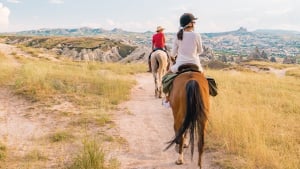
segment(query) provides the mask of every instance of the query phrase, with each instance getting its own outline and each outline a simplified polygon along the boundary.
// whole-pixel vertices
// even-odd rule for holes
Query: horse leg
[[[178,150],[179,155],[177,161],[175,163],[178,165],[182,165],[184,163],[183,156],[183,141],[184,139],[183,136],[179,142],[180,143],[175,145],[177,146],[174,148],[178,149]]]
[[[199,156],[198,159],[199,157],[198,161],[198,165],[200,169],[202,168],[202,159],[203,147],[201,148],[198,147],[199,152]]]
[[[187,136],[189,135],[187,133],[189,132],[185,132],[183,139],[183,148],[188,148],[189,144],[189,141]]]
[[[162,98],[162,89],[160,87],[158,94],[158,98]]]
[[[175,149],[177,153],[178,151],[179,155],[177,161],[175,163],[178,165],[182,165],[184,163],[183,156],[183,146],[184,136],[182,135],[179,140],[176,141],[176,144]],[[180,127],[178,121],[177,123],[175,122],[174,126],[175,134],[177,133]]]
[[[198,143],[198,150],[199,154],[198,161],[198,165],[200,168],[201,169],[202,160],[202,156],[204,148],[204,133],[203,134],[199,136]],[[202,131],[203,133],[204,131],[205,130]]]
[[[161,98],[162,98],[162,89],[163,91],[162,86],[162,79],[163,73],[162,75],[163,71],[162,73],[163,69],[160,67],[159,66],[157,73],[157,81],[158,87],[157,85],[158,93],[158,97]]]
[[[158,85],[157,78],[158,80],[157,75],[157,73],[153,72],[154,81],[155,85],[155,97],[158,97],[159,92],[158,91]]]

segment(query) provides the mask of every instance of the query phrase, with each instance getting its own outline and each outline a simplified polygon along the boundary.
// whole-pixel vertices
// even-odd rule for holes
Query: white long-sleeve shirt
[[[183,35],[183,39],[178,41],[177,34],[175,38],[174,37],[173,46],[171,52],[171,56],[173,57],[177,56],[175,65],[171,66],[171,71],[174,73],[178,71],[178,67],[183,64],[188,63],[192,63],[198,65],[199,69],[199,71],[203,72],[203,69],[201,65],[199,56],[203,51],[202,42],[200,34],[193,32],[185,32],[184,30]]]

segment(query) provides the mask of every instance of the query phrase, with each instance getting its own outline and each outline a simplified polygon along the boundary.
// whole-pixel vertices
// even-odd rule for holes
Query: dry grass
[[[16,93],[25,97],[30,100],[39,102],[48,107],[57,104],[54,98],[62,98],[76,106],[81,113],[72,118],[74,124],[80,131],[80,128],[84,129],[88,126],[96,127],[99,129],[108,125],[113,126],[110,113],[115,106],[129,97],[130,90],[135,83],[135,81],[132,75],[136,73],[146,71],[146,65],[140,64],[110,64],[100,63],[72,62],[67,60],[58,62],[53,62],[45,60],[20,57],[9,58],[1,54],[0,57],[0,82],[8,82],[12,85],[11,89]],[[47,135],[47,139],[56,144],[65,144],[69,141],[81,139],[82,135],[72,135],[67,131],[58,131],[52,134]],[[86,153],[81,160],[78,158],[74,159],[75,169],[78,161],[86,163],[90,160],[94,160],[93,165],[101,165],[108,169],[118,168],[119,164],[116,159],[106,160],[104,165],[102,159],[88,159],[93,157]],[[44,160],[43,155],[38,151],[32,151],[25,155],[23,159],[29,159],[26,165],[31,166]],[[104,133],[94,133],[98,137],[103,135],[107,138],[104,142],[117,140]],[[1,159],[5,159],[6,149],[1,150]],[[67,112],[60,112],[62,117],[73,115]],[[12,65],[12,60],[21,64],[17,67]],[[90,150],[89,151],[99,155],[98,149]],[[43,162],[41,162],[40,166],[44,166]],[[69,125],[66,127],[73,127]]]
[[[108,108],[112,105],[116,105],[122,101],[128,99],[129,91],[132,86],[136,83],[129,74],[144,70],[143,66],[137,70],[136,66],[132,65],[89,63],[77,63],[71,62],[55,63],[48,61],[43,61],[26,61],[18,73],[18,75],[15,84],[15,88],[18,93],[34,100],[39,100],[46,99],[57,94],[62,94],[66,96],[78,105],[91,106],[100,108]]]
[[[0,142],[0,163],[1,165],[1,161],[5,159],[6,157],[6,146]]]
[[[54,143],[55,142],[67,141],[73,139],[74,137],[70,132],[66,131],[58,131],[54,133],[49,135],[49,137],[50,141]]]
[[[108,160],[108,164],[106,161],[105,163],[105,152],[98,143],[97,141],[93,140],[85,140],[83,144],[84,145],[83,148],[82,152],[80,152],[74,160],[72,164],[69,168],[70,169],[118,169],[120,168],[120,164],[117,160],[113,158]]]
[[[295,66],[295,65],[284,64],[278,63],[269,62],[257,61],[252,61],[248,62],[243,62],[242,65],[243,65],[247,64],[245,65],[255,66],[262,69],[265,68],[271,67],[277,69],[282,69]]]
[[[15,68],[12,63],[13,63],[11,59],[7,58],[3,53],[0,53],[0,85],[7,84],[7,82],[11,81],[14,76],[15,72]]]
[[[300,107],[299,103],[300,97],[300,79],[293,77],[278,78],[274,75],[252,73],[248,72],[226,71],[208,71],[207,74],[213,76],[217,81],[219,89],[219,95],[212,99],[212,110],[210,116],[208,140],[207,141],[209,147],[225,151],[227,155],[233,154],[241,160],[230,158],[226,161],[219,160],[219,163],[224,167],[229,165],[233,168],[241,168],[245,169],[260,168],[285,169],[293,169],[299,167],[300,162],[299,160],[300,140],[299,136],[300,130],[299,119],[300,121]]]
[[[286,75],[290,76],[294,76],[295,77],[300,78],[300,68],[298,67],[299,68],[292,69],[287,71],[286,74]]]

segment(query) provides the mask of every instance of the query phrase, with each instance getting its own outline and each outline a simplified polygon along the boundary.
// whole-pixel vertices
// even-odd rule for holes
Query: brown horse
[[[162,98],[162,77],[166,74],[168,65],[168,58],[167,53],[161,50],[157,50],[151,54],[151,63],[152,73],[154,78],[155,86],[155,96],[159,98]]]
[[[175,78],[173,82],[173,86],[169,96],[169,101],[173,112],[174,122],[175,138],[169,142],[167,149],[171,147],[175,143],[177,144],[176,147],[179,148],[179,157],[175,164],[181,165],[184,162],[183,157],[183,149],[186,145],[186,136],[189,132],[192,158],[193,157],[194,147],[194,141],[198,139],[198,150],[199,154],[198,165],[201,169],[201,157],[203,152],[204,142],[204,135],[207,119],[207,115],[209,111],[209,89],[208,82],[205,77],[203,73],[197,72],[189,71],[179,75]]]

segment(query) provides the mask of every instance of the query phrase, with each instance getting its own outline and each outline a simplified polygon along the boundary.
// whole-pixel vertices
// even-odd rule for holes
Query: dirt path
[[[166,143],[174,136],[173,125],[173,119],[171,109],[163,107],[161,103],[161,99],[154,98],[154,86],[153,79],[151,74],[140,74],[135,77],[138,83],[132,90],[130,101],[124,103],[120,105],[120,110],[117,115],[115,121],[117,124],[121,137],[125,138],[128,142],[127,151],[115,152],[114,156],[116,156],[121,162],[122,169],[197,169],[197,153],[195,153],[193,162],[190,159],[190,149],[185,149],[185,164],[181,166],[174,165],[177,158],[177,154],[175,151],[174,146],[167,151],[163,151],[166,146]],[[203,169],[213,169],[218,167],[213,166],[211,160],[212,154],[209,153],[205,153],[203,159]]]

